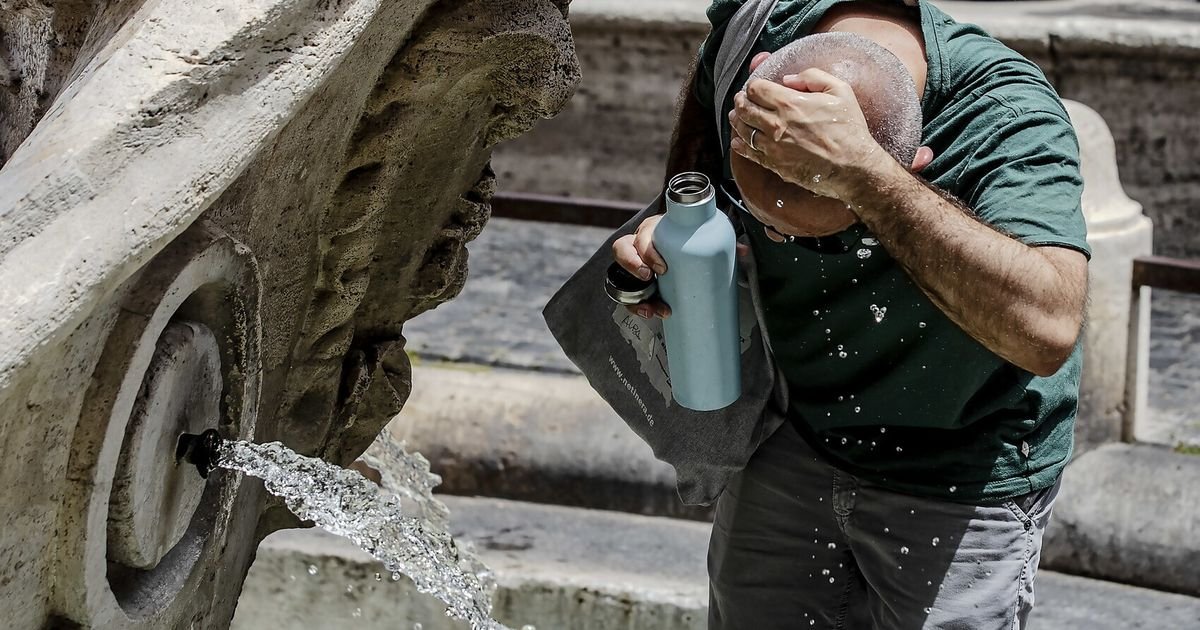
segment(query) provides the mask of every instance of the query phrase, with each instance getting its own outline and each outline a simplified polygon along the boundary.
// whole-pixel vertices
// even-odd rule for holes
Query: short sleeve
[[[1004,104],[997,105],[1011,110],[980,138],[976,149],[959,176],[963,199],[983,221],[1029,245],[1038,246],[1061,246],[1077,250],[1090,257],[1090,250],[1086,238],[1086,224],[1082,208],[1083,183],[1080,170],[1079,144],[1073,127],[1064,112],[1016,109]]]

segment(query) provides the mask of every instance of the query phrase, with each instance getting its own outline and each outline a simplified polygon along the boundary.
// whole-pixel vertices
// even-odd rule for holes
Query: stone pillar
[[[229,437],[282,441],[302,452],[346,463],[358,456],[406,399],[411,381],[401,333],[404,321],[458,294],[466,273],[465,245],[485,224],[495,181],[489,165],[491,148],[561,109],[579,78],[564,0],[196,0],[0,3],[0,448],[0,600],[5,628],[226,628],[258,539],[296,520],[261,494],[260,485],[217,471],[203,484],[173,459],[178,433],[216,427]]]
[[[1079,416],[1076,431],[1076,455],[1103,444],[1120,440],[1125,409],[1125,383],[1129,327],[1130,291],[1133,257],[1151,255],[1151,221],[1143,215],[1141,205],[1127,197],[1122,188],[1116,164],[1113,138],[1104,121],[1095,111],[1077,102],[1064,101],[1079,138],[1084,184],[1083,205],[1092,253],[1089,274],[1089,306],[1084,333],[1084,358]],[[1135,334],[1148,337],[1148,300],[1143,300],[1143,309],[1147,309]]]

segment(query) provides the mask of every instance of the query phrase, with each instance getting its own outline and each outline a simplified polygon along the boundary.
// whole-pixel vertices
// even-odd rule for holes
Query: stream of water
[[[363,457],[366,462],[383,474],[383,488],[353,471],[317,459],[299,455],[277,442],[258,444],[227,440],[221,447],[218,465],[262,479],[267,490],[283,499],[292,513],[330,532],[345,537],[382,562],[391,573],[408,575],[420,592],[433,595],[447,605],[447,615],[466,621],[474,630],[509,630],[491,617],[491,597],[497,586],[491,572],[471,551],[459,547],[448,531],[448,509],[432,495],[432,489],[442,480],[430,471],[428,461],[418,453],[407,453],[402,445],[380,436]]]

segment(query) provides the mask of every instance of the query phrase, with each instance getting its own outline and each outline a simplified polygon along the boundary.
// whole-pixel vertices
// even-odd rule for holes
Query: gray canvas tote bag
[[[700,412],[681,407],[671,398],[669,368],[659,319],[643,320],[609,299],[603,285],[612,260],[611,245],[620,237],[633,233],[643,220],[659,211],[661,196],[614,233],[551,299],[542,312],[550,330],[567,355],[601,396],[641,439],[648,443],[657,458],[675,467],[678,494],[685,504],[706,505],[716,500],[731,477],[743,468],[759,445],[782,424],[787,403],[784,382],[771,356],[761,321],[753,262],[746,257],[739,261],[742,277],[740,299],[742,395],[734,404],[718,411]],[[775,4],[775,0],[748,0],[731,20],[716,60],[717,108],[718,113],[739,68],[748,61],[747,57]]]

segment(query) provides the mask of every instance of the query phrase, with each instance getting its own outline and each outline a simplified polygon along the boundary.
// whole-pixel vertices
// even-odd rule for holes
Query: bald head
[[[782,83],[783,77],[812,68],[823,70],[846,82],[853,90],[872,136],[884,150],[906,168],[911,168],[920,145],[922,122],[920,99],[910,71],[892,52],[867,38],[851,32],[825,32],[806,36],[773,53],[755,69],[752,77]],[[786,182],[773,172],[732,153],[731,161],[734,177],[747,203],[756,208],[788,208],[789,214],[804,213],[790,223],[796,235],[824,235],[843,229],[854,223],[855,217],[844,205],[815,195],[800,187]]]
[[[922,123],[919,99],[914,81],[904,64],[890,51],[863,36],[847,32],[829,32],[813,34],[795,41],[770,55],[751,76],[781,83],[784,76],[815,68],[829,73],[850,85],[862,109],[872,136],[891,155],[907,168],[911,164],[919,146]]]

